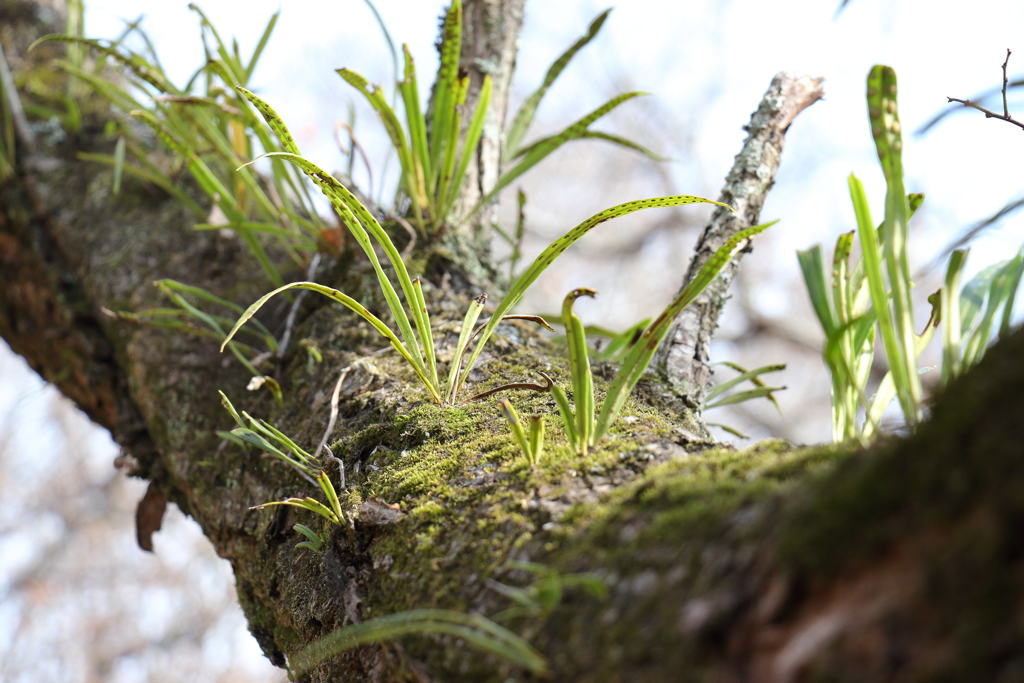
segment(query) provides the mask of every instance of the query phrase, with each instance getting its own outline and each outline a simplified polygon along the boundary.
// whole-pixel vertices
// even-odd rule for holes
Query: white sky
[[[610,92],[633,88],[651,91],[655,102],[640,100],[624,105],[640,117],[649,106],[676,118],[655,145],[678,160],[671,166],[678,192],[715,194],[743,138],[742,126],[775,72],[785,70],[825,77],[826,99],[801,115],[790,134],[778,183],[762,215],[782,219],[771,242],[773,255],[788,269],[797,268],[793,252],[852,224],[844,177],[853,170],[879,203],[884,189],[867,130],[863,92],[867,69],[879,62],[895,66],[899,77],[901,117],[905,130],[912,131],[945,105],[947,95],[966,97],[997,84],[1006,48],[1021,50],[1010,63],[1010,75],[1024,73],[1020,28],[1024,23],[1024,3],[1002,0],[971,3],[915,0],[856,0],[836,19],[833,0],[723,0],[719,2],[645,2],[622,3],[612,13],[599,38],[567,70],[543,104],[540,117],[553,124],[568,123],[605,100]],[[332,71],[345,65],[378,82],[390,81],[390,59],[373,19],[362,1],[300,2],[208,0],[200,4],[225,36],[237,35],[244,55],[250,50],[272,11],[282,9],[279,24],[255,80],[264,95],[288,120],[306,154],[328,166],[341,163],[330,137],[334,121],[343,116],[353,91]],[[917,228],[915,247],[922,261],[959,229],[995,210],[1022,191],[1019,174],[1010,171],[1010,159],[1022,158],[1024,135],[1021,130],[964,111],[921,139],[907,136],[905,158],[909,189],[928,195]],[[136,0],[90,0],[86,20],[87,33],[94,36],[115,36],[123,19],[145,14],[145,24],[169,69],[181,82],[200,62],[196,17],[183,2],[140,2]],[[586,0],[528,2],[516,82],[517,102],[536,85],[550,62],[606,5]],[[380,0],[378,6],[396,41],[410,43],[425,90],[436,61],[432,47],[443,2]],[[1019,246],[1020,218],[978,245],[971,271]],[[381,152],[384,142],[377,123],[364,115],[357,125],[371,149]],[[593,204],[564,219],[566,228],[605,205]],[[696,157],[680,154],[687,137],[693,140]]]

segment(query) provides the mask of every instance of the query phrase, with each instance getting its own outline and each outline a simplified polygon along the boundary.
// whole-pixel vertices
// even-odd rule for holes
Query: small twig
[[[417,242],[417,235],[413,226],[406,220],[398,215],[390,214],[385,214],[386,218],[393,220],[406,230],[409,235],[410,240],[399,256],[404,260],[408,257],[415,247]]]
[[[1003,76],[1003,83],[1001,91],[1004,113],[1000,114],[987,109],[968,99],[960,99],[951,97],[947,97],[948,103],[956,102],[962,104],[963,106],[973,108],[985,114],[986,118],[993,118],[1005,121],[1024,129],[1024,123],[1016,120],[1010,116],[1008,108],[1007,95],[1008,82],[1007,69],[1009,58],[1012,53],[1007,48],[1007,56],[1002,66]]]
[[[333,392],[331,400],[331,413],[328,425],[322,438],[313,456],[314,460],[318,458],[322,450],[327,446],[327,442],[334,429],[338,415],[338,406],[340,395],[342,385],[350,370],[351,366],[346,366],[341,372]]]
[[[956,102],[962,104],[963,106],[973,108],[985,114],[986,118],[993,118],[1005,121],[1024,129],[1024,123],[1007,116],[993,112],[969,100],[947,97],[948,103]]]
[[[1007,48],[1007,56],[1002,66],[1003,76],[1002,97],[1004,109],[1004,116],[1009,119],[1009,115],[1007,101],[1007,85],[1008,87],[1007,69],[1009,58],[1012,52]]]
[[[283,358],[290,342],[293,332],[296,317],[302,302],[309,290],[303,290],[298,293],[286,319],[285,331],[275,356],[279,358]],[[306,281],[313,282],[321,259],[321,253],[316,253],[313,257],[307,270],[306,277]]]
[[[329,459],[335,463],[336,463],[339,469],[340,481],[340,489],[344,490],[346,487],[346,480],[345,469],[343,461],[335,456],[329,446],[324,445],[324,449],[326,452]]]
[[[351,126],[346,121],[339,121],[335,123],[334,132],[335,141],[341,152],[347,155],[354,155],[357,151],[362,158],[367,171],[369,180],[368,184],[369,196],[372,197],[374,187],[372,169],[368,158],[363,148],[358,141]],[[352,151],[346,149],[338,136],[338,132],[340,128],[345,128],[349,135],[352,146]],[[352,169],[350,166],[350,175]]]

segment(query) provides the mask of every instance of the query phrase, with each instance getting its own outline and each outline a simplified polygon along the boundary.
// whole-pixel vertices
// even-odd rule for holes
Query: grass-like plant
[[[286,150],[264,155],[288,161],[300,168],[324,193],[373,266],[382,292],[398,329],[397,333],[363,306],[339,290],[311,282],[297,282],[281,286],[261,298],[248,308],[228,335],[221,349],[251,317],[273,296],[294,288],[316,291],[344,305],[370,323],[412,367],[436,403],[453,403],[484,346],[497,326],[520,300],[527,289],[560,254],[594,227],[614,218],[647,208],[676,206],[695,203],[719,203],[699,197],[683,195],[627,202],[594,215],[551,244],[515,281],[479,334],[472,332],[483,310],[483,300],[479,298],[471,303],[464,320],[446,383],[441,383],[430,321],[420,281],[412,278],[397,248],[372,212],[346,187],[326,171],[302,156],[283,120],[269,104],[249,91],[239,87],[240,92],[257,108]],[[392,267],[405,300],[404,306],[395,286],[381,264],[373,244],[382,250]],[[462,369],[462,359],[468,352],[468,360]]]
[[[603,438],[617,418],[631,392],[650,363],[656,350],[678,315],[702,293],[738,250],[746,246],[749,239],[771,226],[774,222],[751,227],[738,233],[716,251],[695,276],[653,322],[648,325],[630,349],[598,410],[594,390],[585,329],[580,320],[572,310],[576,300],[582,296],[592,297],[597,294],[594,290],[583,288],[575,289],[566,296],[562,310],[562,323],[565,328],[568,347],[574,406],[563,389],[555,384],[550,390],[555,399],[571,447],[583,457]]]
[[[117,319],[135,324],[144,324],[225,342],[227,335],[224,330],[234,325],[234,319],[203,310],[199,306],[200,302],[227,310],[239,315],[244,311],[240,306],[215,295],[201,288],[183,284],[171,279],[162,279],[153,283],[176,307],[160,307],[134,312],[119,311],[108,313]],[[228,341],[227,347],[241,364],[252,374],[258,385],[267,387],[280,405],[283,399],[280,385],[271,377],[264,374],[257,366],[272,353],[278,351],[278,340],[259,320],[253,319],[241,331],[245,333],[249,343],[236,340]]]
[[[219,436],[240,445],[254,445],[296,470],[304,479],[320,487],[327,501],[326,505],[313,497],[287,499],[262,504],[249,509],[257,510],[280,505],[295,507],[316,513],[336,526],[348,525],[348,519],[341,505],[336,489],[317,458],[300,447],[290,438],[264,420],[254,418],[243,410],[240,414],[224,393],[220,392],[222,404],[239,426],[230,432],[218,431]],[[320,553],[325,540],[316,532],[304,524],[295,524],[293,528],[308,539],[296,545]]]
[[[546,660],[520,636],[481,615],[440,609],[415,609],[366,620],[358,624],[346,626],[311,644],[289,657],[289,669],[294,676],[300,676],[334,655],[361,645],[381,642],[406,635],[449,635],[474,648],[529,671],[533,674],[545,678],[550,676]]]
[[[88,71],[81,60],[69,59],[58,63],[71,77],[93,89],[118,110],[147,125],[173,155],[169,171],[150,161],[146,144],[122,125],[115,155],[80,154],[80,158],[112,166],[118,176],[123,172],[156,185],[189,207],[198,220],[197,229],[231,228],[236,231],[269,280],[279,286],[284,280],[272,262],[261,237],[273,238],[299,267],[307,262],[299,250],[316,250],[318,243],[323,244],[328,228],[317,214],[310,194],[300,174],[289,165],[272,159],[269,175],[250,168],[236,170],[260,152],[280,151],[281,147],[235,88],[247,86],[276,25],[278,14],[273,14],[248,61],[240,55],[236,41],[228,45],[202,11],[194,4],[189,7],[198,14],[205,54],[203,64],[182,87],[172,83],[151,46],[146,54],[130,50],[123,44],[129,33],[137,33],[149,47],[149,39],[136,23],[116,41],[90,39],[72,34],[43,36],[35,44],[48,41],[69,43],[69,54],[88,47],[104,58]],[[213,226],[208,213],[177,185],[177,176],[186,170],[224,217]],[[127,85],[102,70],[107,57],[127,67]]]
[[[729,405],[733,405],[757,398],[764,398],[770,401],[781,414],[781,409],[773,394],[787,388],[783,386],[775,387],[768,386],[759,378],[763,375],[781,371],[786,369],[786,364],[772,364],[749,370],[733,362],[727,361],[719,361],[710,365],[726,366],[740,374],[730,379],[713,385],[706,393],[704,411]],[[754,388],[735,392],[730,394],[726,393],[744,382],[750,382]]]
[[[941,294],[943,358],[941,382],[943,386],[960,374],[980,361],[993,335],[1006,336],[1010,331],[1014,306],[1024,270],[1024,246],[1014,257],[988,266],[961,288],[959,284],[969,250],[955,250],[950,257]]]
[[[541,461],[543,453],[545,429],[543,415],[530,416],[528,425],[525,429],[515,407],[506,399],[499,401],[499,411],[508,423],[516,441],[527,460],[532,465],[537,465]]]
[[[360,645],[382,642],[406,635],[451,635],[471,646],[538,675],[547,674],[547,664],[544,658],[521,637],[481,615],[438,609],[418,609],[387,615],[342,628],[304,648],[289,658],[289,669],[297,677],[334,655]],[[350,524],[332,482],[315,457],[267,422],[254,418],[244,411],[237,411],[225,394],[220,392],[223,405],[238,425],[235,430],[217,433],[235,443],[254,445],[300,472],[302,476],[320,487],[327,501],[326,505],[312,497],[288,499],[266,503],[250,508],[257,511],[272,506],[291,506],[316,513],[335,525],[346,526]],[[322,551],[326,542],[322,536],[305,524],[295,524],[292,528],[307,539],[295,545],[318,553]]]
[[[338,249],[336,233],[319,217],[300,172],[306,172],[328,196],[382,277],[382,273],[366,233],[383,246],[392,265],[402,260],[367,207],[352,205],[350,192],[323,170],[301,161],[290,134],[268,116],[269,108],[246,89],[279,16],[274,13],[249,60],[243,59],[234,40],[229,46],[195,4],[189,7],[198,14],[205,53],[204,65],[180,88],[171,82],[137,21],[114,42],[83,38],[77,23],[64,35],[49,35],[38,40],[68,43],[68,59],[59,63],[77,85],[89,87],[121,111],[148,125],[174,156],[169,171],[150,161],[146,145],[122,125],[113,155],[81,154],[81,158],[113,166],[115,193],[124,173],[155,184],[190,208],[199,220],[196,229],[230,228],[236,230],[271,282],[280,287],[284,281],[268,254],[264,241],[275,238],[298,267],[306,265],[308,251]],[[592,22],[587,33],[553,63],[540,86],[520,108],[506,137],[505,154],[520,160],[501,176],[492,192],[460,217],[449,216],[483,131],[491,92],[490,77],[485,77],[465,135],[461,135],[463,111],[470,81],[459,63],[462,35],[462,8],[459,0],[452,0],[442,28],[441,61],[430,122],[421,110],[415,65],[407,46],[403,46],[404,74],[397,87],[405,109],[405,129],[382,91],[355,72],[344,68],[337,72],[363,95],[380,116],[402,166],[399,192],[409,197],[413,219],[424,236],[440,231],[443,224],[465,220],[506,186],[567,141],[586,138],[600,138],[657,157],[633,141],[590,130],[590,125],[620,104],[642,93],[627,93],[614,98],[558,134],[521,148],[541,100],[574,55],[597,35],[609,12],[605,11]],[[396,265],[399,282],[412,318],[403,312],[394,288],[381,283],[409,359],[437,401],[453,400],[460,378],[456,376],[446,389],[438,379],[426,315],[414,282]],[[219,212],[216,221],[177,185],[177,176],[186,169]],[[174,302],[198,324],[218,337],[221,333],[202,309]],[[127,66],[128,84],[104,71],[108,58]],[[147,46],[146,53],[127,49],[124,41],[134,32]],[[269,175],[255,171],[250,162],[259,153],[271,163]],[[100,55],[93,68],[88,70],[82,56],[87,48]],[[366,230],[353,229],[351,213],[366,223]],[[350,216],[333,198],[344,193]],[[261,123],[251,104],[267,118],[270,128]],[[248,370],[260,375],[230,346]],[[420,337],[418,344],[412,335],[413,325]],[[393,44],[381,20],[389,44]]]
[[[591,23],[587,32],[551,65],[541,85],[520,107],[505,137],[505,159],[519,160],[501,174],[491,191],[461,216],[452,215],[453,207],[482,134],[492,91],[491,78],[485,75],[466,133],[460,144],[460,134],[470,78],[460,64],[463,25],[461,0],[453,0],[446,13],[441,33],[440,66],[433,96],[432,117],[429,124],[421,107],[415,63],[406,44],[402,46],[404,66],[403,78],[397,85],[404,107],[405,127],[389,102],[383,89],[372,85],[362,76],[350,69],[338,69],[339,75],[362,94],[379,115],[398,157],[402,172],[400,188],[409,198],[414,220],[423,236],[436,232],[445,224],[458,224],[467,220],[512,182],[539,163],[564,143],[576,139],[592,138],[601,139],[638,151],[656,159],[661,158],[635,142],[610,134],[589,130],[592,124],[621,104],[645,93],[633,92],[618,95],[557,134],[523,147],[521,143],[528,132],[543,97],[576,53],[596,37],[611,10],[606,10]]]
[[[501,622],[520,617],[539,619],[546,619],[560,605],[566,588],[579,588],[593,597],[602,600],[607,599],[608,589],[603,579],[596,574],[588,573],[561,574],[550,567],[537,563],[511,560],[506,567],[532,573],[536,578],[531,584],[523,588],[503,584],[488,578],[487,587],[512,600],[516,605],[494,615],[493,620]]]
[[[903,178],[901,129],[898,114],[896,73],[889,67],[877,65],[871,69],[866,83],[869,119],[877,153],[886,181],[885,215],[881,225],[874,224],[862,182],[851,174],[848,182],[857,222],[856,234],[861,252],[860,261],[850,264],[855,232],[838,237],[830,269],[826,270],[824,254],[820,244],[797,254],[813,307],[827,338],[823,355],[832,377],[832,424],[834,441],[857,439],[865,443],[877,435],[882,414],[894,399],[898,400],[907,426],[912,430],[922,417],[923,398],[917,359],[930,342],[941,319],[943,326],[943,382],[956,375],[964,364],[976,363],[990,340],[997,311],[1003,310],[1002,332],[1007,331],[1022,267],[1021,255],[990,267],[960,291],[959,278],[967,252],[959,251],[951,256],[943,289],[929,299],[933,312],[921,335],[915,333],[908,249],[908,222],[923,201],[923,194],[906,194]],[[876,334],[881,337],[889,370],[872,398],[867,397],[867,386],[874,357]]]

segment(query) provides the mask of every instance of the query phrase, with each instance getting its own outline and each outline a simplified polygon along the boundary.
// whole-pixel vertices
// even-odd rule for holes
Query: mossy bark
[[[80,133],[37,129],[38,150],[19,157],[19,177],[0,189],[0,335],[123,444],[126,467],[153,482],[140,516],[146,541],[167,497],[198,521],[220,554],[231,561],[250,628],[274,663],[347,622],[428,605],[495,614],[510,606],[491,581],[524,586],[536,578],[506,564],[510,558],[541,563],[560,575],[595,573],[610,590],[606,601],[567,586],[562,599],[506,622],[548,656],[557,681],[1018,680],[1024,665],[1020,619],[1024,501],[1017,419],[1024,414],[1024,334],[1012,336],[934,407],[934,418],[913,438],[886,442],[869,452],[765,443],[739,453],[708,443],[693,412],[666,408],[663,385],[643,383],[609,437],[584,459],[571,453],[556,424],[549,395],[522,393],[513,399],[521,413],[548,414],[547,456],[537,468],[526,466],[492,400],[458,408],[432,405],[407,368],[358,317],[308,299],[289,354],[275,373],[287,400],[278,408],[266,393],[246,392],[247,373],[207,340],[130,324],[106,312],[164,305],[151,281],[170,276],[246,305],[265,290],[238,240],[191,229],[192,216],[152,188],[125,177],[120,195],[112,195],[110,172],[76,158],[77,151],[109,151],[100,114],[88,112]],[[283,507],[251,512],[251,505],[317,492],[280,463],[222,441],[215,432],[232,426],[215,393],[223,389],[240,408],[271,422],[304,446],[316,446],[327,422],[331,394],[342,367],[349,369],[340,390],[340,420],[329,442],[347,473],[342,502],[356,520],[351,527],[331,528],[305,512]],[[362,648],[325,663],[309,676],[316,681],[525,680],[523,672],[473,653],[447,637],[408,637],[398,643]],[[519,327],[509,327],[489,348],[471,379],[479,390],[545,373],[566,384],[566,361],[558,351]],[[30,56],[24,50],[45,21],[32,3],[0,0],[4,47],[16,75],[44,66],[59,50],[44,46]],[[473,277],[445,280],[439,271],[426,288],[442,355],[450,353]],[[364,265],[354,263],[325,275],[379,311]],[[296,521],[329,536],[323,555],[297,547]],[[284,298],[265,310],[270,325],[284,321],[287,305]],[[596,383],[602,390],[611,368],[596,368]]]

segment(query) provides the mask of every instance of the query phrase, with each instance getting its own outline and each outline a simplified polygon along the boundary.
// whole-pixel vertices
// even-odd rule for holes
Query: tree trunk
[[[247,373],[210,341],[128,323],[107,312],[165,305],[151,281],[167,277],[200,286],[246,306],[269,288],[251,278],[253,266],[238,240],[191,229],[192,215],[151,187],[128,177],[115,197],[109,172],[76,158],[77,151],[109,150],[101,116],[93,112],[77,135],[33,123],[36,152],[21,141],[16,179],[0,188],[0,333],[32,366],[117,437],[124,449],[121,464],[152,482],[139,511],[140,544],[148,544],[168,498],[197,520],[220,554],[231,561],[250,628],[271,660],[284,667],[290,654],[344,624],[417,607],[443,607],[492,615],[510,606],[491,581],[523,586],[536,578],[506,564],[510,558],[542,563],[561,576],[587,571],[600,577],[611,593],[603,602],[565,583],[565,595],[507,623],[546,655],[557,680],[600,681],[1017,680],[1024,661],[1019,618],[1024,507],[1016,422],[1022,411],[1024,334],[1017,334],[992,351],[976,372],[954,386],[919,434],[863,453],[826,447],[800,450],[772,441],[739,453],[703,441],[694,415],[631,399],[613,433],[585,460],[571,454],[558,429],[550,429],[546,459],[539,468],[526,467],[492,400],[453,409],[430,404],[411,372],[360,319],[331,305],[306,307],[276,377],[286,394],[281,408],[264,392],[246,392]],[[357,518],[352,528],[332,528],[307,512],[281,507],[252,512],[251,505],[318,493],[279,462],[225,442],[215,432],[232,426],[216,392],[310,448],[320,442],[341,368],[338,426],[328,441],[348,476],[341,503]],[[451,637],[421,636],[355,650],[327,661],[309,675],[314,681],[522,680],[523,672],[468,650]],[[548,373],[565,385],[565,358],[535,337],[511,327],[488,348],[471,379],[479,390]],[[61,50],[47,44],[27,54],[30,41],[46,29],[31,3],[0,0],[4,50],[15,76],[46,66]],[[424,285],[443,356],[450,351],[471,293],[438,277]],[[506,103],[515,27],[494,44],[467,30],[469,55],[501,54]],[[481,27],[495,26],[494,15],[517,27],[522,6],[479,2]],[[298,521],[330,536],[323,555],[296,546]],[[546,393],[515,396],[520,412],[552,414],[555,406]],[[359,288],[367,269],[358,263],[331,276]],[[776,158],[790,117],[773,115],[772,142]],[[283,305],[266,309],[268,325],[286,319]],[[760,201],[751,200],[743,217],[753,223]],[[645,395],[666,393],[655,380]],[[318,348],[322,364],[303,349]],[[750,138],[760,135],[756,113]]]

